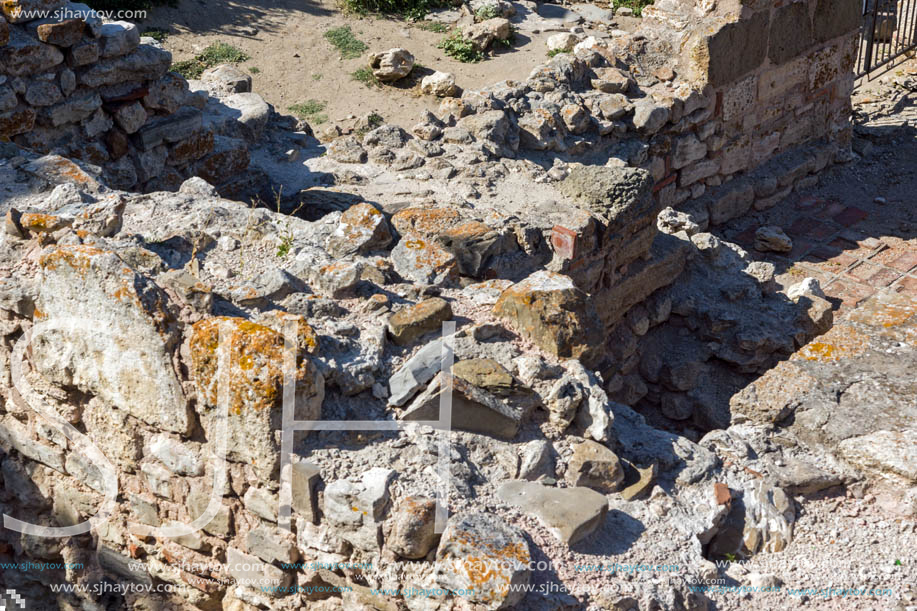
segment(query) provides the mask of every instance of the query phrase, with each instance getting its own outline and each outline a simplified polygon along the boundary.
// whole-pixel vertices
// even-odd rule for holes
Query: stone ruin
[[[894,455],[904,417],[889,407],[855,435],[849,405],[838,401],[830,364],[843,356],[862,369],[893,353],[889,385],[913,370],[917,306],[903,302],[873,304],[888,326],[851,318],[833,328],[831,305],[810,281],[777,292],[773,268],[706,230],[812,185],[827,165],[848,160],[857,2],[657,1],[636,34],[582,39],[527,78],[448,98],[409,133],[389,124],[331,140],[325,156],[290,166],[310,134],[305,126],[273,112],[229,66],[191,83],[168,71],[170,56],[127,24],[102,24],[82,5],[66,5],[85,16],[59,22],[0,23],[0,135],[0,188],[5,222],[0,251],[0,508],[15,520],[53,528],[79,525],[103,512],[90,530],[59,539],[3,528],[0,555],[69,564],[53,572],[0,574],[23,593],[55,583],[172,586],[172,590],[42,594],[64,609],[441,609],[708,608],[709,599],[686,588],[687,580],[717,575],[711,558],[781,551],[792,538],[797,495],[865,479],[903,488],[902,505],[914,512],[914,458]],[[602,592],[597,577],[577,573],[572,564],[627,559],[684,565],[674,579],[642,583],[632,596]],[[291,463],[281,475],[284,377],[294,380],[296,420],[400,422],[400,431],[300,431]],[[276,211],[231,200],[279,185],[295,187]],[[547,580],[598,587],[579,595],[518,589]],[[437,419],[443,392],[452,392],[452,433],[422,424]],[[435,497],[445,486],[448,521],[437,531]],[[814,434],[811,423],[836,419],[827,438]],[[8,18],[16,7],[57,3],[17,0],[2,5]],[[443,351],[455,353],[451,372],[442,370]],[[449,339],[438,335],[450,319],[458,329]],[[204,515],[202,530],[180,530]]]

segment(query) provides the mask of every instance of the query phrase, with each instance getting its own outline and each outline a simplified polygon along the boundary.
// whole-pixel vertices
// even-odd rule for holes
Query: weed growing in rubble
[[[446,24],[440,22],[430,21],[424,21],[417,24],[421,30],[428,31],[436,33],[446,33],[449,28]]]
[[[357,70],[350,74],[352,79],[362,83],[367,87],[376,86],[381,87],[381,83],[370,68],[366,67]]]
[[[314,99],[310,99],[305,102],[294,104],[287,109],[301,119],[317,125],[327,122],[328,118],[322,111],[326,108],[326,103]]]
[[[346,11],[359,14],[378,13],[396,15],[412,20],[420,20],[431,10],[446,5],[442,0],[341,0],[341,3]]]
[[[142,36],[152,38],[158,42],[162,43],[167,37],[169,33],[168,31],[160,28],[148,28],[142,32]]]
[[[555,57],[556,55],[568,53],[570,52],[562,49],[554,49],[549,51],[548,50],[547,56],[550,57]]]
[[[254,67],[249,68],[249,72],[252,74],[259,74],[260,72],[260,68],[256,67],[252,66]]]
[[[251,58],[241,50],[227,43],[218,42],[210,45],[193,59],[173,63],[171,70],[188,79],[196,79],[200,77],[204,70],[217,65],[226,63],[238,64]]]
[[[324,36],[340,53],[342,59],[352,59],[360,57],[368,48],[366,44],[355,37],[349,26],[342,26],[325,32]]]
[[[483,5],[475,13],[475,17],[477,21],[483,21],[503,16],[502,15],[497,5]]]
[[[459,31],[455,30],[447,37],[442,40],[437,46],[441,49],[449,56],[463,63],[475,63],[483,60],[485,56],[471,41],[464,39]]]
[[[634,16],[639,17],[642,15],[642,10],[647,6],[652,5],[654,0],[613,0],[613,5],[616,10],[621,7],[631,8],[634,12]]]

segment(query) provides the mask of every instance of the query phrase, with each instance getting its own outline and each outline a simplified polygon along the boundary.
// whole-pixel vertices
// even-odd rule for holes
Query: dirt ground
[[[387,121],[410,128],[423,110],[438,108],[439,99],[420,94],[419,79],[406,78],[392,86],[370,87],[352,79],[351,73],[365,65],[368,52],[398,47],[407,48],[424,68],[417,71],[422,76],[436,70],[454,73],[461,88],[480,88],[506,79],[523,80],[533,68],[547,59],[546,38],[572,25],[578,16],[561,6],[524,1],[513,3],[518,13],[512,20],[517,30],[515,45],[479,63],[460,63],[436,47],[446,34],[426,30],[416,24],[393,18],[342,14],[335,0],[254,0],[243,3],[214,0],[180,0],[177,7],[158,7],[139,25],[141,29],[160,28],[170,32],[163,44],[178,61],[189,59],[212,43],[222,40],[241,49],[252,58],[240,66],[247,71],[257,68],[253,76],[253,89],[283,113],[293,104],[312,99],[327,103],[325,113],[331,122],[345,123],[351,115],[361,117],[375,111]],[[356,36],[370,47],[361,58],[341,60],[339,52],[322,36],[327,30],[348,24]],[[429,17],[451,22],[460,15],[454,10]],[[630,25],[612,22],[602,25],[608,29]]]

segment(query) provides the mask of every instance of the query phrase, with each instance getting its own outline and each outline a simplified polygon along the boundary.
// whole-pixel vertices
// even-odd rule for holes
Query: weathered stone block
[[[767,54],[768,44],[769,16],[768,11],[760,11],[745,19],[724,25],[721,29],[711,36],[698,38],[691,52],[691,58],[700,76],[714,87],[719,87],[735,81],[742,76],[750,72],[762,64]]]
[[[171,115],[152,120],[141,128],[137,133],[135,137],[140,148],[149,149],[165,142],[178,142],[187,138],[201,129],[202,119],[201,110],[189,107],[183,107]]]
[[[814,16],[814,31],[815,39],[819,42],[823,42],[857,30],[861,24],[862,7],[859,0],[817,0]]]
[[[155,80],[163,77],[168,71],[171,64],[171,53],[150,45],[140,45],[137,49],[127,55],[105,59],[89,67],[78,76],[79,82],[88,87],[99,87],[133,81]]]
[[[503,292],[494,308],[494,315],[507,320],[523,335],[547,351],[560,357],[581,359],[588,363],[594,363],[602,359],[602,338],[601,327],[595,307],[588,295],[576,287],[569,277],[543,270],[536,272]]]
[[[9,42],[4,46],[0,46],[0,74],[5,74],[13,76],[24,76],[44,72],[64,61],[64,55],[54,46],[43,43],[27,34],[20,28],[13,28],[10,33]]]
[[[263,477],[275,477],[279,464],[279,446],[274,433],[279,430],[282,413],[282,398],[284,337],[270,328],[238,318],[221,317],[202,320],[194,325],[189,343],[191,372],[199,391],[199,399],[205,405],[215,407],[223,396],[228,403],[229,413],[228,427],[228,459],[249,464]],[[324,378],[307,356],[298,354],[295,371],[291,372],[295,382],[296,402],[295,417],[299,420],[315,420],[321,418],[321,405],[324,398]],[[202,407],[204,427],[214,435],[220,418],[210,410]],[[222,357],[226,361],[228,371],[219,372],[219,362]],[[220,384],[226,385],[221,392]]]
[[[58,318],[81,320],[85,326],[69,330],[62,328],[44,333],[34,339],[37,368],[48,378],[67,386],[74,386],[97,395],[109,403],[143,421],[168,431],[188,433],[193,423],[172,363],[171,351],[177,346],[178,332],[167,296],[152,282],[129,268],[113,253],[86,246],[52,246],[42,252],[39,262],[41,270],[41,288],[37,305],[50,322]]]
[[[775,9],[770,31],[770,36],[768,56],[773,63],[777,65],[783,64],[802,54],[814,44],[812,21],[808,13],[808,3],[802,2],[795,2]]]

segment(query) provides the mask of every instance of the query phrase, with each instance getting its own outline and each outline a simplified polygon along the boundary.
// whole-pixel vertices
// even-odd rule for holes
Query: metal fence
[[[863,0],[863,25],[858,55],[857,76],[862,77],[885,65],[889,64],[903,55],[917,48],[917,0]]]

